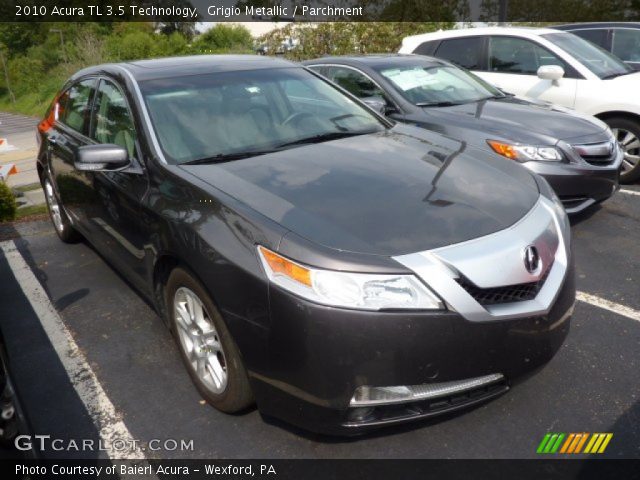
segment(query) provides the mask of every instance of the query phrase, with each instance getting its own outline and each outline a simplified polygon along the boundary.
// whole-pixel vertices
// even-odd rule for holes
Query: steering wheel
[[[282,123],[283,126],[285,126],[292,122],[294,120],[296,120],[308,117],[313,117],[314,115],[308,112],[294,112],[285,119]]]

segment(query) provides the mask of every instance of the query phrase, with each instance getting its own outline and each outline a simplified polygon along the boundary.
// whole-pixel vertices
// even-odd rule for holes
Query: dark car
[[[588,23],[578,23],[553,26],[552,28],[570,32],[583,38],[597,45],[618,57],[630,66],[636,70],[640,70],[640,23],[636,22],[590,22]]]
[[[609,128],[601,120],[542,102],[536,102],[506,94],[469,72],[443,60],[416,55],[370,55],[349,57],[329,57],[303,62],[310,68],[323,75],[394,119],[462,139],[477,147],[520,162],[529,169],[545,177],[562,201],[568,213],[576,213],[610,197],[618,187],[619,171],[623,156]]]
[[[201,56],[97,66],[80,71],[66,83],[39,127],[41,142],[37,165],[55,228],[62,241],[74,241],[81,233],[153,303],[174,334],[189,374],[205,399],[224,412],[238,412],[256,402],[261,412],[320,432],[350,434],[387,424],[427,417],[472,405],[504,393],[515,380],[552,358],[567,334],[575,297],[574,272],[567,215],[545,180],[518,165],[470,146],[467,142],[388,120],[330,82],[294,63],[260,56]]]

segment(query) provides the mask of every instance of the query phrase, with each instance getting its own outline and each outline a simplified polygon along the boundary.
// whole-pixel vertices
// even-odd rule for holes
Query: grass
[[[41,189],[42,187],[40,183],[36,182],[31,184],[14,187],[11,189],[13,190],[21,192],[26,192]]]
[[[18,208],[16,217],[15,221],[23,221],[29,219],[29,217],[40,216],[47,214],[47,209],[46,204],[42,204],[38,205],[34,205]]]

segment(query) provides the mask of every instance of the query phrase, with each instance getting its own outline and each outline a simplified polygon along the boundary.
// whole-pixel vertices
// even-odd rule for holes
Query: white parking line
[[[94,372],[50,301],[46,293],[16,247],[13,241],[0,242],[1,248],[16,279],[39,319],[66,371],[70,380],[98,429],[103,446],[110,458],[115,460],[128,459],[143,460],[144,456],[139,446],[116,411],[114,406],[104,391]],[[117,446],[127,445],[126,450]],[[118,442],[115,449],[114,442]]]
[[[620,189],[619,192],[632,195],[639,196],[640,196],[640,191],[625,189]]]
[[[585,303],[610,311],[619,315],[624,316],[633,320],[640,321],[640,311],[634,309],[602,298],[594,295],[579,291],[576,294],[576,299]]]

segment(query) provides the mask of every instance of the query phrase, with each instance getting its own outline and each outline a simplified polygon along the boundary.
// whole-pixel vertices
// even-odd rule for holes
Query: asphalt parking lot
[[[166,449],[136,453],[151,458],[532,458],[545,432],[613,432],[613,437],[603,457],[640,459],[640,185],[626,187],[604,205],[572,221],[579,294],[570,335],[559,353],[542,371],[491,403],[445,419],[384,430],[361,438],[345,439],[317,436],[262,417],[255,409],[241,415],[225,415],[204,404],[189,379],[170,335],[149,305],[86,243],[67,245],[60,242],[48,222],[33,222],[0,228],[0,310],[1,326],[12,363],[14,379],[34,432],[68,440],[127,435],[145,444],[151,440],[193,440],[193,448],[185,451]],[[47,451],[46,456],[61,457],[95,456],[94,453]]]

